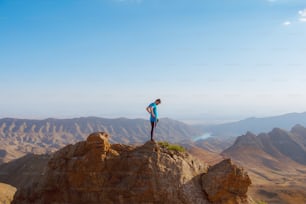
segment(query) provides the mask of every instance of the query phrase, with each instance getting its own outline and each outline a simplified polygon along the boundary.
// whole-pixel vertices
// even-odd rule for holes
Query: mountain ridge
[[[216,125],[206,126],[202,126],[202,130],[206,132],[210,132],[213,136],[220,137],[236,137],[249,131],[254,132],[252,133],[259,134],[265,132],[267,132],[276,127],[281,128],[286,130],[290,130],[294,125],[299,124],[306,126],[306,111],[301,113],[289,113],[281,115],[265,117],[252,117],[237,121],[233,122],[220,124]]]
[[[264,152],[266,154],[281,160],[289,159],[293,161],[302,165],[306,165],[306,146],[303,145],[306,144],[306,128],[301,129],[302,126],[298,125],[295,125],[290,132],[280,128],[273,128],[273,130],[268,133],[262,133],[258,135],[248,132],[244,135],[238,137],[233,145],[227,149],[222,152],[222,154],[227,155],[233,156],[235,154],[241,158],[247,155],[241,153],[243,152],[246,153],[251,149]],[[297,126],[302,132],[302,134],[295,132],[293,134],[292,130],[297,130]]]
[[[130,144],[142,143],[149,138],[150,128],[150,124],[148,120],[142,119],[133,119],[121,118],[111,119],[95,117],[79,117],[81,118],[63,119],[58,119],[50,118],[42,120],[7,118],[0,119],[0,163],[6,162],[24,155],[27,153],[43,154],[53,152],[66,145],[80,141],[85,139],[87,135],[92,132],[103,131],[107,132],[112,135],[111,142]],[[185,140],[189,140],[194,136],[202,134],[199,131],[191,126],[181,122],[167,118],[161,118],[155,133],[155,138],[162,140],[168,140],[174,142]]]
[[[275,128],[267,133],[261,133],[257,135],[251,132],[250,132],[238,137],[233,145],[222,152],[222,156],[231,158],[236,163],[245,167],[248,171],[253,183],[251,190],[251,196],[264,200],[268,203],[275,204],[284,203],[288,204],[305,203],[306,199],[305,175],[306,171],[306,128],[300,125],[295,125],[289,131],[279,128]]]

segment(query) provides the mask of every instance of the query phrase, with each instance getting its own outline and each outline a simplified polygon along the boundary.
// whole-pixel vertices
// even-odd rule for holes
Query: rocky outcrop
[[[207,174],[202,175],[202,186],[203,190],[207,193],[209,201],[216,203],[226,203],[230,204],[239,203],[248,203],[247,194],[248,188],[251,183],[250,179],[246,172],[242,169],[233,164],[230,159],[227,159],[214,166],[209,168]]]
[[[104,203],[125,204],[144,203],[203,204],[210,203],[209,199],[210,193],[205,190],[204,186],[214,184],[211,182],[219,182],[217,179],[210,181],[204,178],[206,174],[210,177],[211,167],[207,174],[208,167],[206,164],[199,161],[186,152],[171,151],[155,142],[148,142],[141,146],[136,147],[118,144],[111,145],[108,140],[109,136],[105,133],[92,133],[85,142],[80,142],[74,145],[69,145],[55,153],[50,160],[43,177],[38,183],[34,183],[31,187],[21,189],[17,191],[13,203],[17,204],[41,204],[45,203],[68,204],[79,204],[83,203],[90,204]],[[229,171],[224,172],[231,174],[227,177],[235,182],[240,179],[239,174],[233,174]],[[244,188],[239,195],[235,195],[235,199],[238,196],[244,197]]]
[[[13,199],[13,197],[17,189],[14,187],[4,183],[0,183],[0,203],[5,204],[10,204]]]

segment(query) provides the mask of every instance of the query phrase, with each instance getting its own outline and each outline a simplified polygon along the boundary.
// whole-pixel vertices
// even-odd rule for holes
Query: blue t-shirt
[[[158,118],[158,116],[157,107],[155,103],[151,103],[148,107],[151,107],[155,116],[154,118],[152,115],[151,113],[150,115],[150,121],[152,122],[156,122]]]

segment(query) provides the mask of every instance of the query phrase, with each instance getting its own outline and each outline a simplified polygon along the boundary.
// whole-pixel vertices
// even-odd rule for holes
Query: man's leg
[[[153,137],[155,125],[155,124],[156,123],[151,121],[151,141],[153,141]]]

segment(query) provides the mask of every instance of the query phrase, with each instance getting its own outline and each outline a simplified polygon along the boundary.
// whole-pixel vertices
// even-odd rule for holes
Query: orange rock
[[[248,203],[247,194],[248,188],[251,183],[250,179],[246,172],[241,168],[233,164],[230,159],[226,159],[208,169],[208,173],[202,176],[202,186],[203,190],[207,193],[209,200],[214,203],[235,204]]]
[[[41,181],[37,184],[18,190],[14,199],[13,203],[17,204],[28,204],[33,203],[37,204],[54,203],[80,204],[82,203],[91,204],[104,203],[108,204],[126,203],[131,204],[138,203],[201,204],[206,204],[210,203],[202,189],[201,184],[201,176],[207,173],[208,166],[194,158],[190,154],[173,151],[162,148],[155,142],[148,142],[141,146],[135,147],[120,144],[110,145],[108,139],[109,136],[105,133],[94,133],[89,136],[85,142],[80,142],[74,145],[69,145],[55,153],[49,161],[47,169]],[[236,179],[237,175],[233,175],[232,179]]]

